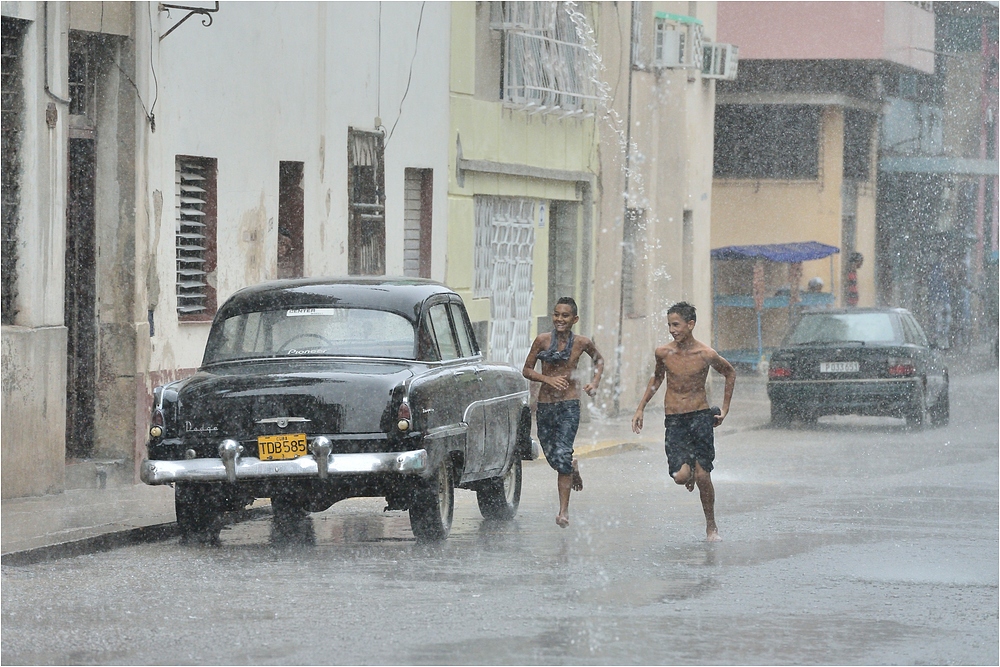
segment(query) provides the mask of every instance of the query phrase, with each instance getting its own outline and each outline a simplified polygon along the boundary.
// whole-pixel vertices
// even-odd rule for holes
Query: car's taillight
[[[790,368],[783,366],[770,366],[768,370],[768,375],[769,379],[787,379],[792,377],[792,372]]]
[[[409,405],[405,402],[402,402],[397,413],[397,426],[400,431],[407,431],[410,427],[412,415]]]
[[[153,411],[149,433],[150,437],[155,439],[159,438],[163,435],[165,423],[164,415],[162,410],[158,409]]]
[[[890,357],[888,360],[888,374],[891,376],[912,376],[915,372],[915,367],[912,359],[903,357]]]

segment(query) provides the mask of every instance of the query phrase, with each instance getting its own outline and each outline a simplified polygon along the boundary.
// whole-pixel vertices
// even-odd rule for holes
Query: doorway
[[[64,321],[67,328],[67,375],[66,450],[68,458],[86,458],[92,454],[94,446],[96,351],[97,332],[95,307],[96,302],[95,211],[96,162],[95,143],[93,139],[71,139],[69,141],[69,156],[66,233]]]

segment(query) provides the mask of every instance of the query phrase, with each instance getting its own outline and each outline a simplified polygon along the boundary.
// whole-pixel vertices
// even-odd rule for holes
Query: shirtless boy
[[[655,369],[632,420],[633,431],[638,434],[643,428],[643,411],[665,378],[667,382],[664,401],[665,423],[665,444],[669,473],[677,484],[684,485],[690,492],[697,484],[706,520],[707,541],[721,541],[714,516],[715,493],[710,474],[714,467],[715,450],[713,428],[719,426],[727,416],[735,384],[736,375],[733,366],[713,349],[692,337],[696,321],[696,308],[685,302],[680,302],[668,309],[668,326],[674,342],[655,348]],[[721,414],[714,414],[708,404],[705,385],[710,366],[725,377],[725,387]]]
[[[581,491],[583,487],[577,460],[573,456],[573,446],[580,419],[580,396],[578,382],[574,375],[582,354],[587,353],[593,361],[594,376],[582,389],[589,395],[594,396],[603,372],[603,358],[590,338],[574,335],[571,328],[579,321],[577,303],[570,297],[562,297],[556,303],[552,318],[554,331],[538,335],[533,342],[523,368],[523,376],[529,380],[541,383],[536,409],[536,417],[538,437],[547,461],[558,474],[557,483],[560,505],[555,523],[564,528],[569,524],[568,507],[571,490]],[[536,361],[542,361],[541,373],[535,371]]]

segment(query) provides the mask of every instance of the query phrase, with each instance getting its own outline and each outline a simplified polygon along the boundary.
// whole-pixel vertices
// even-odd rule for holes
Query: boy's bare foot
[[[713,522],[707,526],[706,533],[706,542],[717,542],[722,541],[722,539],[715,524]]]
[[[561,515],[557,515],[556,520],[557,525],[565,529],[569,524],[569,520],[567,516]]]
[[[577,491],[583,491],[583,485],[582,478],[579,471],[579,465],[577,459],[573,459],[572,464],[572,490]]]
[[[695,474],[694,468],[685,464],[681,467],[687,467],[688,469],[686,480],[683,484],[689,492],[693,491],[696,483]]]

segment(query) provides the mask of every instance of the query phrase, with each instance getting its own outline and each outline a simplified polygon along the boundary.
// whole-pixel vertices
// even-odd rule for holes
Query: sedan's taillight
[[[768,375],[769,379],[787,379],[792,377],[792,372],[790,368],[778,365],[779,366],[770,366],[768,370]]]
[[[412,415],[409,405],[405,402],[402,402],[397,413],[397,426],[400,431],[407,431],[410,427]]]
[[[912,359],[904,357],[890,357],[888,360],[888,374],[891,376],[910,376],[914,374],[916,370]]]
[[[158,439],[163,435],[165,422],[163,411],[159,409],[153,411],[151,422],[151,426],[149,430],[149,434],[151,438]]]

